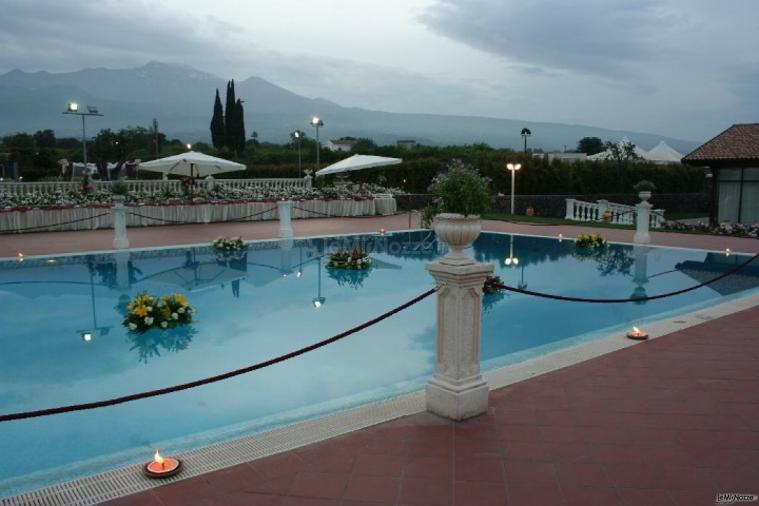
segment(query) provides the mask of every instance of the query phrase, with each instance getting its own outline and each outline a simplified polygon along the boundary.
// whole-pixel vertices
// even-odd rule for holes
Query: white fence
[[[600,200],[595,203],[582,201],[574,199],[565,199],[566,205],[566,212],[565,219],[569,220],[585,222],[600,222],[605,221],[613,224],[628,225],[635,225],[635,206],[613,203],[604,200]],[[652,209],[649,220],[649,224],[650,228],[660,228],[662,224],[664,211],[663,209]]]
[[[309,177],[304,178],[269,178],[247,179],[216,179],[214,184],[235,188],[264,188],[276,190],[281,190],[297,188],[311,188],[313,180]],[[81,188],[81,182],[48,181],[50,182],[0,182],[0,193],[22,194],[35,193],[54,193],[59,191],[74,190]],[[168,190],[176,192],[181,191],[181,180],[163,180],[157,179],[155,180],[124,180],[130,191],[140,191],[159,192]],[[92,181],[95,189],[108,188],[114,183],[107,181]],[[196,185],[203,185],[204,181],[197,181]]]

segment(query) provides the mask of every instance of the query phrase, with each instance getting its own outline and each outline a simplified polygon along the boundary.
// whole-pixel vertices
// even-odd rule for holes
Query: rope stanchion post
[[[113,245],[114,249],[128,249],[130,244],[127,235],[127,229],[126,210],[124,206],[125,197],[121,195],[113,195],[113,201],[114,205],[112,209],[114,233]]]
[[[292,238],[294,234],[292,226],[291,216],[292,212],[292,200],[281,200],[277,202],[279,222],[279,237],[285,239]]]
[[[478,234],[461,234],[451,229],[470,226],[455,224],[446,229],[449,233],[438,233],[438,237],[449,245],[451,252],[439,261],[427,264],[427,269],[435,279],[438,287],[437,307],[436,365],[434,374],[426,386],[426,406],[428,411],[453,420],[459,421],[488,412],[488,387],[480,373],[480,325],[482,309],[482,291],[485,279],[493,270],[493,265],[479,263],[462,253],[461,237],[469,235],[467,244],[472,242]]]
[[[636,231],[633,240],[635,244],[646,244],[651,242],[649,231],[650,223],[650,213],[652,206],[647,200],[641,200],[636,206]]]

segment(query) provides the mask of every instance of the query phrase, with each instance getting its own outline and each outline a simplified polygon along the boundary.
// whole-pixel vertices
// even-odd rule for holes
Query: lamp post
[[[83,157],[83,161],[86,172],[87,168],[87,158],[86,135],[86,131],[85,120],[86,116],[103,116],[103,114],[99,113],[97,107],[87,105],[87,112],[81,111],[79,109],[79,104],[75,102],[70,102],[68,105],[67,110],[62,113],[65,114],[77,115],[81,117],[82,123],[82,135]]]
[[[299,130],[295,130],[292,134],[297,141],[298,153],[298,160],[299,174],[301,178],[303,177],[302,168],[301,144],[301,138],[303,137],[303,133]],[[318,137],[318,127],[317,129],[317,139]]]
[[[317,116],[313,116],[311,120],[311,124],[316,130],[316,156],[317,154],[316,163],[316,170],[319,170],[320,166],[320,149],[319,132],[319,128],[324,125],[323,121]]]
[[[510,209],[510,213],[513,215],[515,211],[515,177],[516,171],[521,170],[521,164],[508,163],[507,168],[511,173],[511,192]]]
[[[521,136],[523,137],[524,143],[524,152],[527,153],[527,138],[532,135],[531,134],[531,130],[525,127],[521,131]]]

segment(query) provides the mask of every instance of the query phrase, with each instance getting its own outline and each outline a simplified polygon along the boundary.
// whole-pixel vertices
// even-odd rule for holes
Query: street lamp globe
[[[77,112],[78,110],[78,104],[75,102],[70,102],[68,105],[68,112]]]
[[[187,142],[186,147],[188,151],[192,149],[192,146],[189,142],[188,144]]]
[[[323,121],[317,116],[313,116],[315,117],[312,117],[311,122],[312,126],[316,127],[320,127],[324,125]]]

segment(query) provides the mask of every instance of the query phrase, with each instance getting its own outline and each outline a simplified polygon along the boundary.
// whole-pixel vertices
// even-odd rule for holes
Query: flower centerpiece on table
[[[177,293],[173,293],[159,297],[152,295],[145,291],[138,295],[127,304],[127,314],[123,324],[131,331],[144,332],[152,328],[168,329],[181,325],[191,323],[195,312],[184,295]]]
[[[372,264],[372,260],[368,255],[368,254],[359,248],[356,248],[351,251],[346,250],[342,250],[335,252],[330,255],[330,259],[327,264],[327,268],[334,269],[361,270],[368,269]]]

